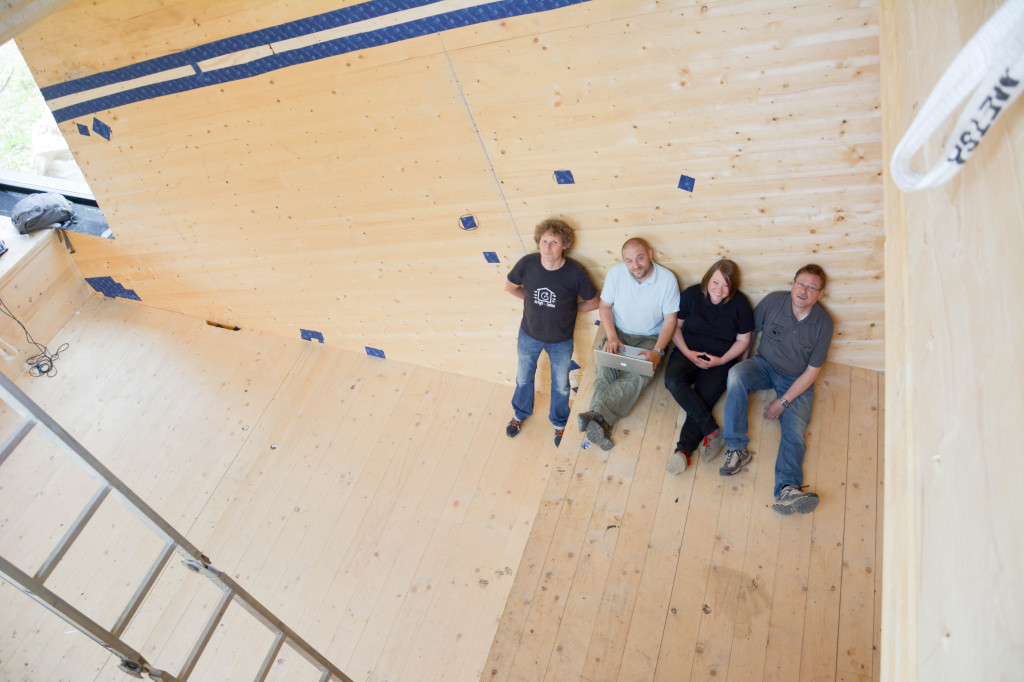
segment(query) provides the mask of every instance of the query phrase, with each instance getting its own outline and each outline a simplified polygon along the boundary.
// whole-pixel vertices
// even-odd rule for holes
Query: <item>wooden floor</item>
[[[302,342],[210,327],[194,319],[127,302],[94,298],[54,339],[72,344],[57,362],[57,377],[19,381],[28,394],[213,560],[356,680],[878,680],[883,377],[876,372],[829,364],[819,382],[804,479],[823,498],[811,516],[782,517],[769,510],[778,425],[752,418],[753,461],[740,476],[721,478],[715,461],[673,477],[663,471],[682,416],[659,380],[646,391],[634,412],[616,427],[617,446],[608,454],[584,445],[571,428],[557,450],[544,416],[533,417],[516,440],[505,438],[511,388]],[[32,435],[0,469],[0,545],[5,556],[33,572],[92,491],[86,477]],[[105,624],[111,624],[158,549],[154,539],[109,499],[47,585]],[[124,680],[114,658],[4,582],[0,587],[0,680]],[[125,637],[157,666],[176,670],[217,595],[202,579],[172,562]],[[251,679],[270,638],[233,607],[192,680]],[[286,651],[270,675],[275,680],[317,679]],[[16,423],[9,409],[0,411],[0,440]],[[583,371],[578,401],[588,402],[592,375]],[[512,348],[495,350],[495,364],[512,365]],[[761,393],[750,411],[756,417],[765,398]]]

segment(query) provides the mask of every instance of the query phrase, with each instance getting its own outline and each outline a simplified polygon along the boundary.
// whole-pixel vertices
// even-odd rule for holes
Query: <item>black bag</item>
[[[53,192],[46,192],[29,195],[18,201],[12,209],[11,220],[20,234],[24,234],[49,227],[62,228],[71,223],[74,219],[73,209],[70,203],[63,195]]]

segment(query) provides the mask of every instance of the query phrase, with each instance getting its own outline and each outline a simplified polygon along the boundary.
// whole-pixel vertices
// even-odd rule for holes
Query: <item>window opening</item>
[[[69,231],[111,238],[113,235],[63,135],[57,125],[14,39],[0,45],[0,217],[0,238],[10,246],[13,242],[28,241],[32,235],[20,235],[10,221],[11,210],[19,200],[30,194],[49,191],[61,193],[73,204],[76,221],[65,228]]]

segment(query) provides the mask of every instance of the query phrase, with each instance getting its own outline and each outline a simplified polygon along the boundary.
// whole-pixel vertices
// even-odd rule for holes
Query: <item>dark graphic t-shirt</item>
[[[529,336],[545,343],[559,343],[572,338],[576,322],[578,299],[590,300],[599,295],[583,267],[574,260],[567,258],[558,270],[549,271],[542,266],[539,252],[521,258],[509,273],[507,278],[511,283],[523,286],[525,294],[524,313],[521,328]]]

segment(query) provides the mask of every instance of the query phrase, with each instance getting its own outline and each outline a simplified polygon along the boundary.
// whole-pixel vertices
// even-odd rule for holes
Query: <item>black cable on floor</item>
[[[46,346],[35,341],[27,329],[4,302],[0,298],[0,312],[15,321],[25,333],[27,342],[36,347],[39,353],[26,360],[27,370],[30,376],[38,377],[45,376],[52,377],[56,375],[55,363],[61,353],[69,347],[68,343],[61,344],[55,352],[50,352]]]

